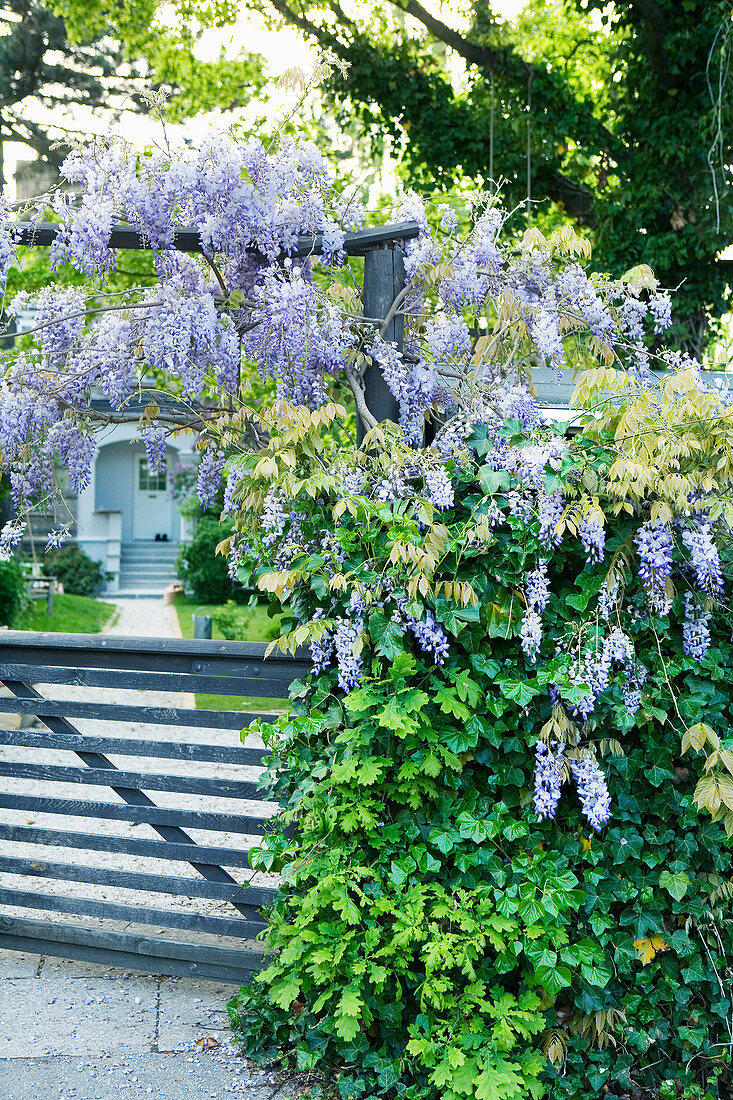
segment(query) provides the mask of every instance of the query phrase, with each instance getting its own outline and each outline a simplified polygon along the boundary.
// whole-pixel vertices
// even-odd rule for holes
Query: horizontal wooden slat
[[[188,810],[175,807],[160,807],[153,805],[132,805],[70,799],[53,798],[0,791],[0,808],[13,809],[22,811],[94,818],[105,820],[115,820],[216,831],[234,832],[243,835],[259,835],[271,829],[274,818]]]
[[[0,660],[21,661],[28,664],[68,666],[82,668],[103,668],[190,674],[266,677],[287,683],[308,673],[312,663],[308,651],[299,652],[294,656],[273,652],[265,659],[266,646],[260,643],[190,639],[154,639],[158,644],[150,644],[153,639],[100,635],[55,635],[18,631],[3,631],[0,640]]]
[[[279,699],[287,695],[287,684],[280,680],[240,676],[208,676],[191,674],[138,672],[116,669],[90,669],[42,664],[33,665],[9,663],[0,658],[0,681],[18,681],[28,684],[36,683],[129,690],[176,692],[237,696],[255,696]]]
[[[124,704],[87,702],[72,700],[39,700],[17,697],[0,699],[0,713],[16,713],[54,717],[81,718],[87,720],[95,720],[136,723],[148,725],[173,725],[185,727],[240,731],[258,720],[267,723],[275,721],[279,714],[230,711],[196,710],[168,707],[129,706]]]
[[[413,239],[419,235],[419,224],[409,221],[368,228],[344,234],[344,250],[350,255],[362,255],[381,244],[402,240]],[[19,243],[29,246],[49,247],[55,239],[59,228],[57,224],[41,221],[33,223],[18,223],[13,226],[14,236]],[[117,224],[112,227],[108,247],[138,250],[149,250],[151,246],[145,235],[131,225]],[[174,229],[172,250],[190,253],[201,253],[202,247],[199,231],[194,228],[181,227]],[[323,248],[322,234],[301,235],[294,249],[281,255],[282,259],[292,256],[320,255]],[[263,263],[268,263],[267,257],[252,248],[252,257]]]
[[[180,960],[160,960],[150,956],[131,953],[115,949],[113,942],[103,949],[82,945],[44,941],[41,949],[38,940],[31,937],[0,932],[0,949],[34,954],[42,950],[45,955],[71,960],[81,960],[104,966],[174,977],[195,978],[199,980],[208,980],[231,984],[243,984],[249,981],[253,970],[212,963],[197,963]]]
[[[250,886],[245,889],[235,890],[230,883],[138,872],[121,871],[78,864],[66,864],[0,855],[0,872],[19,875],[78,882],[187,897],[194,897],[236,903],[239,910],[248,909],[254,914],[262,906],[270,903],[274,894],[273,890],[261,887]]]
[[[0,760],[0,776],[41,781],[60,782],[142,790],[154,790],[260,801],[268,801],[266,795],[257,789],[257,782],[161,775],[154,773],[129,772],[90,767],[78,768],[32,763],[19,763]]]
[[[31,909],[41,912],[57,912],[117,921],[125,921],[142,925],[152,925],[243,939],[254,938],[265,926],[265,922],[210,916],[182,910],[170,910],[120,904],[106,900],[98,900],[73,896],[60,896],[4,889],[0,888],[0,905]]]
[[[79,734],[44,732],[27,730],[13,731],[0,729],[0,745],[9,745],[29,748],[56,749],[75,752],[100,752],[118,755],[202,762],[217,762],[237,765],[260,766],[264,756],[268,756],[268,750],[256,748],[245,748],[234,743],[230,746],[218,746],[201,744],[93,736],[87,733]]]
[[[0,823],[0,839],[12,843],[27,843],[54,847],[71,848],[77,851],[99,851],[130,855],[146,856],[147,858],[216,866],[249,867],[246,849],[239,850],[195,844],[180,844],[169,841],[158,841],[141,838],[94,834],[71,831],[61,831],[32,826],[9,825]]]
[[[235,972],[250,973],[262,967],[262,953],[258,951],[194,944],[155,937],[148,937],[127,933],[115,933],[65,924],[2,916],[0,920],[0,946],[9,946],[9,941],[24,942],[26,946],[12,948],[68,957],[67,948],[78,948],[85,951],[95,950],[99,959],[111,965],[130,965],[157,973],[178,973],[180,967],[185,967],[185,974],[203,977],[203,968],[215,967],[218,975],[224,976]],[[123,955],[138,962],[133,964],[116,961]]]

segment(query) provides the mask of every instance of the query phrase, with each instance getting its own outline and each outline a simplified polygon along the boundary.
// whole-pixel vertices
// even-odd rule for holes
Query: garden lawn
[[[68,594],[56,594],[54,598],[53,611],[49,616],[46,607],[46,598],[34,601],[13,625],[13,629],[62,633],[99,633],[110,621],[116,610],[113,604],[87,597]]]
[[[197,709],[278,712],[289,709],[286,700],[277,700],[264,697],[240,697],[217,695],[200,695],[195,696]],[[258,605],[253,608],[242,607],[242,611],[248,614],[248,634],[247,641],[258,642],[267,642],[278,636],[278,620],[267,615],[266,608]],[[175,601],[175,608],[183,638],[193,638],[193,614],[214,615],[222,605],[200,603],[187,596],[178,596]],[[215,620],[212,624],[212,639],[223,641],[224,637]]]

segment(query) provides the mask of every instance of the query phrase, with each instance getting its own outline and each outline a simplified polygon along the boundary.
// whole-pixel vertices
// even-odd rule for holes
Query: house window
[[[143,458],[139,460],[138,475],[138,487],[140,491],[149,492],[165,491],[167,486],[167,475],[165,469],[159,472],[155,472],[150,469],[147,459]]]

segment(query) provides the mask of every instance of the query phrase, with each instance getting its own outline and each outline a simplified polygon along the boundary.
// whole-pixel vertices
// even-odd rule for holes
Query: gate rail
[[[157,973],[241,981],[262,964],[258,949],[151,936],[49,919],[49,913],[150,925],[248,942],[265,926],[259,910],[274,897],[271,886],[242,886],[248,864],[246,842],[235,848],[196,841],[185,829],[213,831],[242,837],[263,835],[272,817],[261,806],[241,811],[190,808],[185,796],[170,805],[170,794],[266,802],[254,779],[206,778],[193,774],[161,774],[111,762],[109,755],[146,761],[260,767],[265,749],[242,746],[234,735],[231,745],[165,740],[165,731],[149,737],[117,736],[78,728],[70,720],[129,723],[186,729],[239,732],[257,719],[272,720],[276,715],[140,703],[128,699],[96,701],[44,697],[34,684],[89,688],[285,698],[291,682],[309,671],[308,661],[275,654],[264,660],[264,645],[242,642],[1,632],[0,637],[0,681],[12,694],[0,700],[0,712],[36,716],[47,729],[0,730],[0,776],[13,780],[110,788],[115,801],[98,801],[88,793],[81,798],[29,793],[0,784],[0,811],[20,811],[87,819],[85,831],[0,820],[0,906],[37,910],[45,920],[0,914],[0,947],[98,962]],[[9,875],[221,902],[225,917],[111,899],[18,889],[6,882]],[[189,864],[194,877],[80,863],[75,856],[81,850]],[[21,761],[11,758],[26,749],[73,752],[82,765]],[[16,852],[21,843],[74,851],[66,863]],[[119,828],[131,823],[148,825],[161,840],[104,833],[105,821]],[[161,806],[145,792],[165,792],[166,804]]]

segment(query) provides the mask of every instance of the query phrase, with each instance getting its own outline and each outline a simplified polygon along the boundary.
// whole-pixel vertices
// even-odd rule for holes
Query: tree
[[[732,41],[729,3],[718,0],[535,0],[511,26],[495,18],[485,3],[464,4],[459,14],[444,21],[417,0],[398,0],[350,14],[335,0],[260,0],[255,6],[274,20],[298,27],[307,37],[351,63],[348,77],[335,76],[331,92],[343,111],[357,114],[364,132],[380,143],[387,134],[401,153],[404,177],[428,190],[466,178],[485,182],[493,161],[494,176],[505,178],[508,203],[526,197],[529,174],[531,196],[594,232],[596,263],[618,275],[630,261],[649,263],[667,287],[681,287],[677,299],[680,341],[698,352],[730,305],[729,270],[715,258],[733,237],[733,202],[728,184],[733,106],[728,75]],[[202,3],[192,8],[203,23],[230,19],[226,5]],[[465,69],[457,82],[435,54],[436,44],[459,60]],[[133,11],[125,7],[125,26],[104,0],[96,0],[95,10],[107,11],[121,35],[129,34]],[[61,0],[63,11],[80,12],[89,6],[81,0]]]
[[[63,155],[53,148],[73,127],[73,120],[65,130],[61,121],[51,124],[38,118],[38,107],[55,113],[90,107],[115,112],[123,108],[147,109],[142,94],[151,83],[165,82],[175,93],[171,113],[178,120],[215,107],[234,108],[262,81],[259,63],[246,55],[234,60],[199,61],[194,54],[194,35],[170,35],[143,22],[145,33],[138,33],[123,46],[111,33],[110,22],[86,18],[83,26],[72,20],[69,28],[53,4],[35,0],[2,0],[0,7],[0,149],[0,186],[3,181],[3,142],[14,141],[26,144],[40,157],[59,165]],[[154,6],[135,5],[136,18],[154,14]]]
[[[56,112],[77,107],[106,107],[126,101],[134,103],[134,67],[125,66],[121,47],[109,39],[96,42],[89,40],[70,45],[63,20],[39,0],[4,0],[0,6],[0,22],[4,33],[0,34],[0,184],[2,180],[2,150],[4,141],[15,141],[28,145],[39,157],[59,162],[59,153],[52,154],[52,146],[64,133],[62,125],[51,126],[32,117],[39,106]]]

